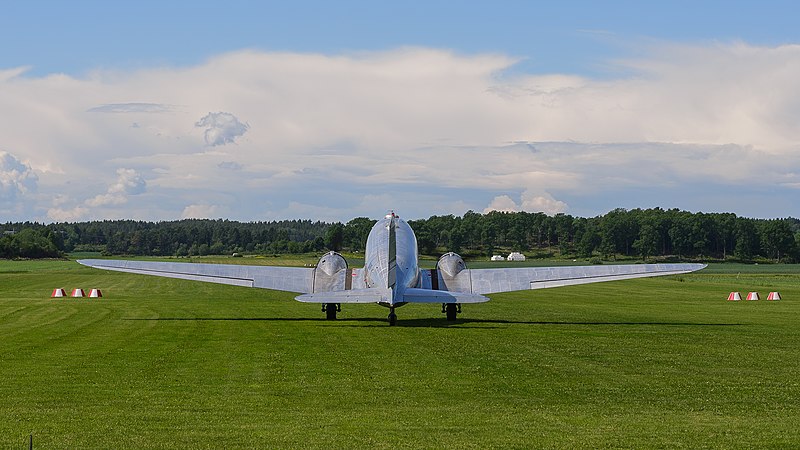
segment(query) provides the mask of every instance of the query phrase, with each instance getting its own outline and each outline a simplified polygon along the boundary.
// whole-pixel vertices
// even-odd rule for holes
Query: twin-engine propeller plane
[[[307,268],[114,260],[79,259],[80,264],[101,269],[301,293],[295,299],[301,302],[321,303],[327,318],[334,321],[343,303],[375,303],[389,308],[388,324],[395,325],[397,320],[395,309],[408,303],[440,303],[448,321],[455,321],[462,304],[487,302],[486,294],[531,289],[537,289],[645,277],[688,273],[705,268],[705,264],[648,264],[524,268],[468,269],[460,256],[452,252],[444,254],[439,260],[435,269],[419,269],[416,236],[409,225],[392,212],[376,223],[368,235],[365,253],[365,267],[350,269],[345,259],[334,251],[322,256],[315,268]]]

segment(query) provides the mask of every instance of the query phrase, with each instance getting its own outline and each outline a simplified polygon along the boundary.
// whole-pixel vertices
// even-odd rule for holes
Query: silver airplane
[[[395,309],[408,303],[440,303],[448,321],[456,320],[462,304],[481,303],[489,300],[486,294],[532,289],[537,289],[626,279],[687,273],[705,268],[706,264],[652,264],[480,269],[468,269],[462,258],[456,253],[446,253],[439,260],[435,269],[419,269],[416,235],[407,223],[391,212],[373,226],[368,236],[365,253],[365,267],[351,269],[344,258],[336,252],[329,252],[322,256],[315,268],[284,267],[89,259],[76,261],[87,266],[101,269],[301,293],[294,298],[301,302],[320,303],[327,319],[335,320],[343,303],[375,303],[389,308],[388,324],[396,326],[397,318]]]

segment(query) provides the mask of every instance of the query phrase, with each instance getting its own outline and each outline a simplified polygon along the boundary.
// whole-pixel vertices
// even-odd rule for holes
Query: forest
[[[731,213],[695,213],[674,209],[616,209],[604,215],[590,218],[522,212],[493,212],[482,214],[470,211],[461,216],[447,215],[407,221],[416,233],[421,254],[436,256],[449,250],[474,258],[519,251],[533,258],[586,258],[594,262],[621,259],[640,259],[645,261],[684,260],[725,260],[800,263],[800,220],[793,218],[767,220],[740,217]],[[207,255],[312,253],[328,250],[359,252],[364,250],[367,236],[375,220],[359,216],[345,223],[330,223],[306,220],[255,222],[197,219],[157,222],[117,220],[43,224],[32,222],[0,224],[0,258],[35,258],[58,257],[70,252],[100,252],[105,255],[166,256],[203,256]]]

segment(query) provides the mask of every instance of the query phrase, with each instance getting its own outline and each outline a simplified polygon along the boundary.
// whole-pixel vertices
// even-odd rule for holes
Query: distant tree
[[[795,241],[791,228],[788,222],[784,220],[770,220],[763,224],[761,237],[762,247],[766,253],[770,258],[775,258],[776,262],[780,262],[782,257],[792,252]]]
[[[106,245],[107,252],[111,254],[123,254],[127,252],[129,247],[129,240],[126,233],[120,230],[115,232],[109,236]]]
[[[733,251],[735,247],[735,239],[737,218],[735,214],[713,214],[716,241],[717,243],[716,248],[717,254],[721,253],[723,260],[727,257],[729,251]]]
[[[712,244],[714,232],[714,223],[710,215],[702,213],[698,213],[689,216],[689,220],[691,225],[691,232],[689,238],[692,243],[693,250],[691,254],[696,255],[707,255],[713,253],[712,248]]]
[[[325,244],[329,250],[337,251],[341,251],[343,245],[344,237],[344,226],[340,223],[335,223],[328,228],[325,235]]]
[[[735,239],[734,256],[738,259],[746,261],[752,260],[758,250],[759,242],[759,238],[755,223],[752,219],[738,218],[735,223]]]
[[[377,221],[364,217],[360,217],[351,220],[344,225],[344,244],[353,250],[360,251],[364,251],[366,244],[367,236],[376,222]]]
[[[56,258],[62,255],[56,244],[56,240],[52,231],[46,228],[38,227],[36,228],[25,228],[13,234],[5,235],[0,238],[0,257],[7,258]]]
[[[417,236],[420,253],[433,254],[439,250],[455,250],[470,254],[493,254],[497,249],[522,251],[532,248],[558,247],[562,254],[574,253],[587,257],[597,252],[607,258],[619,254],[638,254],[645,258],[675,254],[686,257],[705,255],[724,258],[732,253],[741,260],[763,257],[783,262],[800,261],[800,220],[791,218],[774,221],[740,218],[728,213],[692,213],[675,209],[615,209],[602,216],[583,218],[562,214],[548,216],[542,213],[516,212],[491,212],[485,215],[470,210],[461,217],[446,215],[408,221]],[[33,230],[61,251],[103,251],[107,254],[164,255],[198,255],[208,253],[252,252],[271,253],[321,251],[327,246],[339,249],[363,250],[368,233],[375,221],[359,216],[344,225],[305,220],[287,220],[268,222],[241,222],[226,220],[189,219],[167,222],[149,222],[129,220],[110,220],[74,223],[41,224],[34,222],[0,223],[0,231],[8,232],[0,236],[0,257],[17,257],[22,254],[50,254],[38,250],[42,245],[27,245],[24,230]]]
[[[229,253],[222,242],[219,241],[215,241],[210,247],[209,249],[209,253],[215,255],[220,255],[224,254]]]
[[[486,221],[482,226],[481,233],[480,244],[484,251],[487,256],[492,256],[494,252],[497,235],[497,230],[495,226],[490,222]]]
[[[605,215],[601,223],[601,235],[603,240],[602,245],[606,248],[613,247],[614,252],[629,255],[633,244],[638,234],[638,224],[628,212],[624,209],[619,208],[612,211]]]
[[[645,261],[657,252],[658,248],[659,235],[655,225],[648,223],[641,225],[638,239],[634,241],[633,246]]]
[[[695,248],[694,242],[691,240],[692,228],[691,218],[689,213],[677,215],[674,219],[668,233],[671,241],[673,250],[680,256],[688,256],[692,254]]]
[[[417,238],[418,246],[419,251],[423,254],[427,254],[429,255],[434,253],[436,249],[436,241],[433,236],[430,229],[430,224],[425,220],[412,220],[408,222],[414,231]]]
[[[586,257],[591,257],[595,250],[599,250],[602,240],[602,238],[599,232],[597,221],[587,219],[585,225],[578,241],[576,249],[579,256]],[[609,247],[610,253],[614,252]]]
[[[449,250],[457,253],[462,251],[463,246],[465,239],[466,234],[460,223],[456,222],[456,223],[450,233],[450,241]]]

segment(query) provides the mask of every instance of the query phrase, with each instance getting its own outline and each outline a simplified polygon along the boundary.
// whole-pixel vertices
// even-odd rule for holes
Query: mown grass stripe
[[[387,309],[373,305],[346,306],[337,322],[327,322],[317,306],[294,302],[292,294],[75,268],[71,262],[0,262],[0,310],[0,447],[18,447],[31,432],[40,448],[372,447],[530,448],[665,447],[673,448],[790,446],[800,440],[800,347],[800,267],[793,272],[781,266],[773,276],[760,266],[752,272],[714,270],[689,275],[493,295],[490,303],[467,306],[457,322],[447,324],[437,305],[408,305],[399,309],[398,327],[386,326]],[[782,291],[782,302],[726,302],[729,290],[747,291],[757,281]],[[103,300],[48,298],[55,287],[103,288]]]

